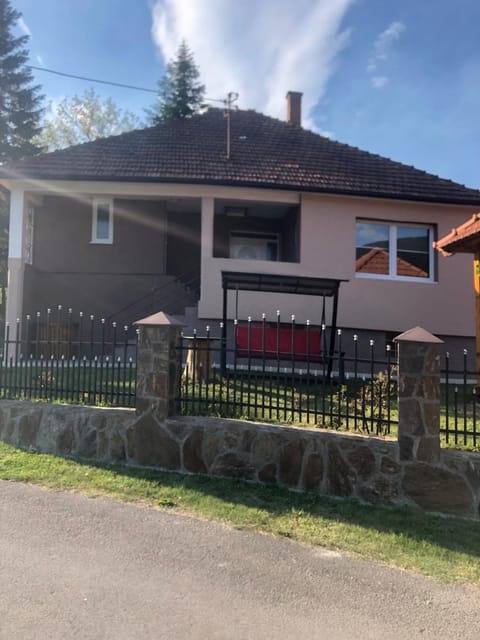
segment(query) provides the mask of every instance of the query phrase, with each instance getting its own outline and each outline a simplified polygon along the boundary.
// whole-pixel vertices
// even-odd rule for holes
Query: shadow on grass
[[[427,542],[451,551],[462,552],[472,556],[480,556],[480,523],[459,518],[438,516],[406,507],[392,507],[381,505],[364,505],[353,499],[343,499],[321,496],[311,493],[298,493],[276,485],[264,485],[239,479],[210,477],[205,475],[185,475],[175,472],[168,472],[151,469],[68,458],[78,464],[109,471],[119,476],[142,480],[152,485],[152,489],[158,488],[196,491],[205,496],[213,497],[228,504],[239,505],[249,508],[262,510],[273,516],[286,516],[305,515],[356,526],[379,533],[393,533],[415,541]],[[172,507],[183,506],[172,501],[159,500],[159,506]],[[289,532],[283,533],[289,537]]]

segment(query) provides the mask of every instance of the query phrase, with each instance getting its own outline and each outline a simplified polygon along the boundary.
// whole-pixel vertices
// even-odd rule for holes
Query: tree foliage
[[[39,122],[42,110],[41,105],[43,97],[39,92],[41,88],[32,84],[33,80],[31,69],[27,66],[28,54],[26,47],[29,37],[25,35],[15,37],[12,32],[13,28],[22,15],[11,7],[9,0],[0,0],[0,164],[19,157],[36,153],[38,149],[32,141],[35,135],[39,130]]]
[[[13,30],[21,14],[12,8],[9,0],[0,0],[0,165],[25,155],[32,155],[39,151],[33,140],[39,129],[39,122],[42,112],[41,105],[43,97],[40,93],[40,86],[34,85],[31,70],[28,66],[27,35],[14,36]],[[5,284],[6,279],[8,248],[8,223],[9,201],[8,192],[0,187],[0,283]]]
[[[44,119],[42,133],[35,139],[44,150],[51,151],[109,136],[119,134],[137,128],[141,124],[138,118],[131,112],[122,110],[116,106],[111,98],[103,100],[97,95],[94,89],[90,87],[81,96],[75,95],[70,98],[65,98],[57,103],[50,102],[47,113]]]
[[[193,55],[184,40],[179,46],[176,57],[169,61],[166,68],[166,73],[159,83],[158,104],[146,111],[152,124],[157,124],[173,118],[182,118],[189,117],[201,110],[204,106],[205,86],[200,81],[200,73],[195,63]]]

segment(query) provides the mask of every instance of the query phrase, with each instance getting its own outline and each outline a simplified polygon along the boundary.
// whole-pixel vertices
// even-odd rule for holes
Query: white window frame
[[[97,197],[93,199],[92,214],[92,229],[91,244],[113,244],[113,198],[103,198]],[[109,216],[108,223],[108,238],[99,238],[97,234],[98,230],[98,208],[101,207],[108,207]]]
[[[434,225],[403,222],[394,222],[386,220],[366,219],[357,219],[355,227],[355,239],[356,241],[356,230],[358,224],[367,224],[388,226],[389,230],[389,274],[364,273],[355,271],[355,277],[360,278],[414,282],[423,283],[431,283],[435,282],[435,255],[433,245],[435,230]],[[429,277],[398,276],[396,272],[397,266],[397,230],[402,227],[427,229],[429,233]],[[357,249],[357,243],[355,242],[355,253]]]

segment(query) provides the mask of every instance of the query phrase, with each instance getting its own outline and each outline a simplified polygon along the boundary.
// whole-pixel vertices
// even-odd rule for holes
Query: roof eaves
[[[480,206],[480,193],[477,198],[465,196],[458,197],[452,196],[431,196],[414,193],[400,193],[393,191],[384,191],[373,188],[371,190],[354,188],[346,189],[327,187],[297,183],[255,180],[215,178],[177,178],[169,176],[113,175],[84,174],[80,175],[76,173],[60,175],[53,173],[45,173],[41,176],[28,172],[19,177],[3,176],[5,180],[67,181],[100,182],[115,182],[126,183],[130,182],[143,183],[189,184],[251,188],[280,189],[286,191],[299,191],[307,193],[316,193],[326,195],[335,195],[405,201],[472,206]],[[0,181],[2,176],[0,172]]]

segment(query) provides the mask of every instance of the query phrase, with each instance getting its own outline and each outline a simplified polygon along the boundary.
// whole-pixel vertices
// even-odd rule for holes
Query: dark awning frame
[[[222,372],[226,371],[227,320],[228,291],[233,290],[237,291],[236,315],[238,311],[238,291],[249,291],[301,295],[322,296],[324,305],[326,296],[333,298],[329,352],[329,374],[330,372],[335,346],[336,328],[338,308],[338,297],[340,284],[349,280],[276,274],[241,272],[222,271],[223,304],[222,321],[222,336],[221,340],[222,350]]]

